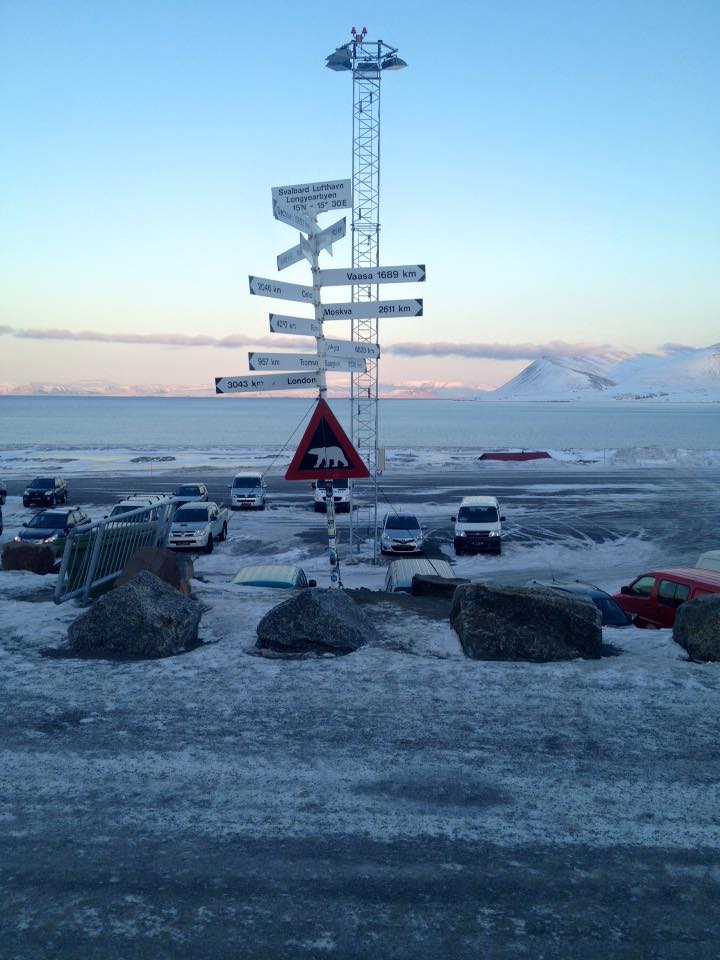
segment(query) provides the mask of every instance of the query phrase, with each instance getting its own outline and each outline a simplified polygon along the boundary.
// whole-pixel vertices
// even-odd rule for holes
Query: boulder
[[[683,603],[677,610],[673,630],[673,640],[685,649],[692,660],[703,661],[720,661],[720,594],[713,594]]]
[[[483,583],[472,583],[457,587],[450,611],[450,619],[467,657],[484,660],[516,660],[542,662],[580,658],[599,658],[601,654],[602,635],[600,611],[589,600],[523,587],[495,586]]]
[[[470,582],[465,578],[448,578],[434,575],[414,574],[412,580],[411,591],[413,596],[431,596],[452,599],[457,586]]]
[[[2,567],[6,570],[24,570],[43,575],[51,573],[56,569],[57,557],[52,546],[47,544],[36,544],[10,541],[4,544],[2,551]]]
[[[69,626],[68,637],[70,648],[79,653],[109,654],[139,658],[155,658],[177,654],[195,645],[198,640],[198,627],[201,616],[201,605],[194,600],[184,596],[152,573],[143,570],[131,580],[106,594],[94,602],[92,606]]]
[[[164,547],[143,547],[135,552],[128,560],[115,582],[115,588],[133,579],[140,571],[148,571],[186,596],[191,594],[190,580],[193,576],[193,563],[190,557],[178,554]]]
[[[257,649],[290,656],[313,654],[330,654],[341,655],[350,653],[377,637],[375,629],[368,617],[344,591],[339,589],[314,589],[303,590],[272,609],[262,618],[257,628]]]

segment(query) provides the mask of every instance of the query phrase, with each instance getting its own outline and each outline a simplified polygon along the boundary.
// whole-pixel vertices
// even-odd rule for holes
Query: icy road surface
[[[204,645],[183,656],[157,662],[129,663],[48,658],[43,651],[60,643],[78,607],[50,603],[54,578],[0,572],[0,667],[2,707],[0,783],[0,954],[24,960],[151,958],[566,958],[717,958],[720,939],[720,810],[718,806],[720,667],[688,663],[667,631],[607,630],[604,638],[615,654],[598,661],[548,665],[481,663],[466,660],[450,627],[437,611],[411,611],[381,594],[367,606],[381,641],[345,658],[281,662],[251,655],[258,618],[285,595],[229,584],[239,565],[276,554],[324,577],[323,519],[278,484],[273,510],[232,516],[229,542],[196,562],[196,595],[208,608],[200,628]],[[686,559],[685,518],[717,516],[709,478],[640,476],[626,481],[598,478],[573,494],[578,479],[533,474],[506,480],[504,498],[511,535],[502,558],[462,558],[463,573],[509,579],[544,574],[548,564],[593,577],[614,588],[646,564],[670,560],[671,529]],[[448,507],[458,503],[457,488],[436,475],[388,482],[394,501],[438,520],[431,540],[439,553],[448,553]],[[384,570],[362,563],[342,567],[347,586],[381,586]],[[4,511],[8,538],[28,514],[12,494]],[[77,497],[102,516],[108,500]]]

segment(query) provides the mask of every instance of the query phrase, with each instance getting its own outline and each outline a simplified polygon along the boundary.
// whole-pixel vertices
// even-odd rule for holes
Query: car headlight
[[[198,529],[200,530],[196,530],[193,532],[193,536],[198,536],[202,535],[205,531],[204,529]]]
[[[496,537],[500,536],[500,533],[497,531],[490,531],[488,535],[490,537]]]
[[[457,534],[457,536],[462,537],[466,537],[467,535],[466,531],[459,531]]]
[[[55,541],[59,538],[59,534],[54,534],[42,540],[42,543],[50,543]]]

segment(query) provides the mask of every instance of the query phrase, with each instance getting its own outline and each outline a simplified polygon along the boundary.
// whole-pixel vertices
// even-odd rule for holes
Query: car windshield
[[[343,490],[348,489],[349,485],[349,479],[336,479],[332,481],[333,489],[336,490]],[[317,489],[324,490],[325,481],[316,481],[315,485]]]
[[[387,529],[400,530],[414,530],[419,529],[420,525],[416,517],[411,515],[396,515],[387,517],[385,528]]]
[[[260,477],[242,477],[234,479],[233,486],[236,489],[252,489],[260,486]]]
[[[460,508],[458,516],[458,522],[473,523],[493,523],[498,521],[498,512],[496,506],[479,506],[464,506]]]
[[[193,496],[200,495],[201,491],[199,485],[183,485],[178,488],[175,494],[177,496]]]
[[[592,595],[590,598],[602,614],[602,621],[603,625],[612,626],[626,626],[631,619],[610,596],[600,595]]]
[[[139,503],[136,505],[116,505],[111,512],[110,516],[114,517],[137,510],[141,509],[144,507],[149,506],[147,504]],[[143,517],[130,518],[135,521],[142,521]]]
[[[30,486],[40,489],[52,489],[54,486],[54,480],[51,478],[35,478],[32,482]]]
[[[46,529],[57,529],[64,528],[67,520],[67,514],[58,512],[42,512],[35,515],[28,524],[28,527]]]
[[[208,518],[208,509],[196,508],[190,509],[179,509],[175,515],[175,522],[199,522],[206,523]]]

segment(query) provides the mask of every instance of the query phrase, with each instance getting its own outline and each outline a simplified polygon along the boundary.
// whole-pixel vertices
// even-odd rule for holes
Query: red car
[[[671,628],[674,623],[676,609],[685,601],[695,599],[703,595],[720,593],[720,572],[696,568],[669,568],[664,570],[652,571],[640,576],[628,585],[622,587],[620,593],[613,595],[616,601],[627,614],[636,615],[635,625],[639,627],[662,628]]]

